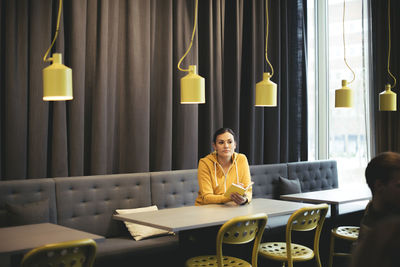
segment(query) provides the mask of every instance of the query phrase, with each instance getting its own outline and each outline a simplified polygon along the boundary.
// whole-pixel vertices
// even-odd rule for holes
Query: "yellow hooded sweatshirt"
[[[225,175],[223,168],[218,162],[216,152],[212,152],[204,158],[200,159],[198,167],[198,177],[199,189],[198,196],[195,202],[195,205],[213,204],[220,203],[226,203],[232,200],[223,195],[233,182],[237,184],[242,183],[246,187],[251,183],[251,179],[248,161],[246,156],[244,154],[236,153],[232,154],[232,159],[233,163]],[[252,198],[252,189],[251,188],[245,193],[249,203]]]

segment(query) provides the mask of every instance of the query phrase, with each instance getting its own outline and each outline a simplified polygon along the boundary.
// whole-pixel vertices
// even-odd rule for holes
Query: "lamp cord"
[[[59,3],[59,8],[58,12],[57,23],[55,35],[53,40],[50,46],[47,50],[43,58],[43,60],[44,62],[51,61],[51,58],[47,59],[47,57],[57,38],[58,37],[59,29],[60,20],[62,7],[62,0],[60,0]]]
[[[393,78],[394,82],[393,86],[390,87],[393,88],[396,86],[396,80],[395,76],[391,73],[390,68],[390,63],[391,45],[391,34],[390,17],[390,0],[388,0],[388,35],[389,39],[388,48],[388,57],[387,70],[389,75]]]
[[[197,23],[198,4],[198,0],[196,0],[195,5],[195,18],[194,25],[192,33],[191,41],[189,46],[187,50],[183,56],[179,61],[177,66],[180,71],[184,71],[188,72],[190,70],[188,69],[183,69],[180,67],[181,63],[186,56],[189,52],[191,49],[193,42],[193,41],[195,34]]]
[[[347,84],[351,84],[355,79],[355,73],[349,65],[346,58],[346,51],[345,34],[345,15],[346,5],[346,1],[344,0],[343,3],[343,20],[342,18],[343,26],[343,38],[344,56],[344,60],[345,64],[349,69],[352,73],[353,75],[353,79]]]
[[[267,50],[268,46],[269,26],[269,19],[268,4],[268,0],[266,0],[266,4],[265,2],[266,8],[266,28],[267,26],[266,33],[265,51],[265,57],[267,62],[271,69],[271,78],[274,74],[274,70],[273,67],[268,58],[268,54]]]

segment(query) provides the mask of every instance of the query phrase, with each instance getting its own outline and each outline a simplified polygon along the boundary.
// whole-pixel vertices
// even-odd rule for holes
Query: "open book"
[[[255,183],[253,182],[252,182],[246,187],[245,188],[240,185],[233,183],[231,185],[224,194],[224,196],[230,198],[230,195],[235,192],[236,192],[243,196],[250,187]]]

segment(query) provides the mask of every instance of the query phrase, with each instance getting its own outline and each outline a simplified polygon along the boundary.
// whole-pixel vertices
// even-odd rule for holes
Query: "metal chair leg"
[[[329,256],[329,260],[328,267],[332,267],[333,263],[334,249],[335,238],[333,234],[331,232],[330,248]]]

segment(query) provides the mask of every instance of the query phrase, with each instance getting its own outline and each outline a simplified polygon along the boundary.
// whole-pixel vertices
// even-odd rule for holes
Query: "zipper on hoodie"
[[[219,165],[223,173],[225,178],[224,181],[224,192],[226,192],[226,184],[227,176],[230,170],[233,166],[235,162],[234,160],[233,162],[229,168],[227,172],[228,173],[225,173],[223,168],[218,161],[216,163]]]

